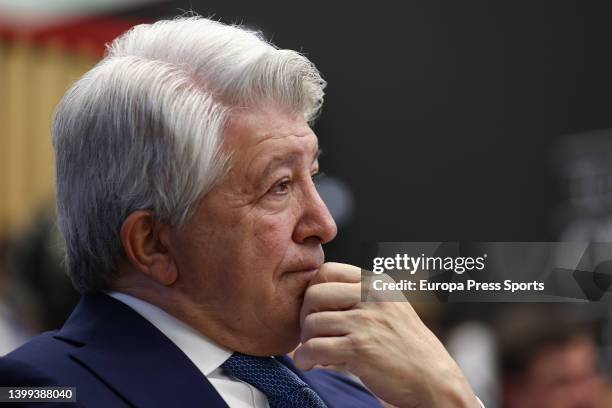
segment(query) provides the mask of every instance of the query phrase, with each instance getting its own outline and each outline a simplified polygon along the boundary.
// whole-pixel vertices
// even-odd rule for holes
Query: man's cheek
[[[259,256],[272,256],[272,257],[284,254],[291,240],[291,233],[290,222],[291,221],[276,217],[272,220],[266,219],[256,231],[255,237],[259,252]]]

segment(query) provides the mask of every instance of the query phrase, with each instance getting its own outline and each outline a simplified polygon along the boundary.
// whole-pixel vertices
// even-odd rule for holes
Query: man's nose
[[[305,192],[303,197],[302,206],[302,215],[298,223],[294,232],[294,239],[298,242],[302,243],[309,238],[317,238],[323,244],[332,241],[337,234],[337,226],[329,210],[319,194],[314,184],[311,184]]]

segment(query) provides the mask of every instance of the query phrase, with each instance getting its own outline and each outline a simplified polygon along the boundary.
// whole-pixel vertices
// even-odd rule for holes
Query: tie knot
[[[301,407],[324,408],[325,404],[312,389],[293,372],[284,365],[271,357],[260,357],[247,355],[235,352],[230,358],[220,366],[230,375],[248,383],[262,391],[267,397],[271,408],[279,407]]]

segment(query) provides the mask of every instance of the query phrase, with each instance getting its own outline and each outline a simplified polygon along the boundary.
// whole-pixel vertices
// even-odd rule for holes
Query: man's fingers
[[[299,369],[306,370],[310,370],[316,365],[344,365],[350,358],[350,340],[346,337],[321,337],[311,339],[299,346],[294,355],[294,362]]]
[[[306,343],[309,339],[317,337],[327,337],[342,336],[348,334],[350,331],[353,320],[351,311],[325,311],[323,312],[311,313],[306,316],[301,327],[301,339],[302,343]]]
[[[300,321],[302,325],[305,317],[309,314],[316,312],[325,311],[346,310],[354,307],[361,302],[361,287],[359,283],[328,282],[311,286],[306,290],[300,316]]]
[[[356,307],[361,301],[361,269],[352,265],[332,263],[326,263],[320,269],[318,274],[314,277],[306,291],[300,315],[303,344],[295,351],[294,360],[297,366],[304,370],[308,370],[317,365],[325,365],[343,366],[349,360],[351,340],[345,335],[350,324],[350,310]]]
[[[322,265],[315,277],[311,280],[310,285],[314,285],[327,282],[334,282],[357,283],[361,281],[361,269],[353,265],[329,262]]]

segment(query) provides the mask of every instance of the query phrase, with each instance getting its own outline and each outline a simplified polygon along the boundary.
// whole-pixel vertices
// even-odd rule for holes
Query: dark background
[[[562,186],[552,164],[551,150],[559,136],[612,127],[612,84],[608,77],[612,71],[610,5],[604,2],[533,2],[450,1],[398,2],[385,0],[374,2],[275,2],[176,1],[134,11],[134,15],[160,18],[191,10],[229,22],[236,22],[260,29],[280,47],[301,50],[319,67],[329,84],[322,116],[315,127],[325,153],[321,160],[323,171],[346,182],[353,191],[356,207],[350,222],[342,224],[337,240],[328,246],[328,259],[357,263],[361,241],[550,241],[558,239],[559,226],[554,223],[553,210],[563,198]]]

